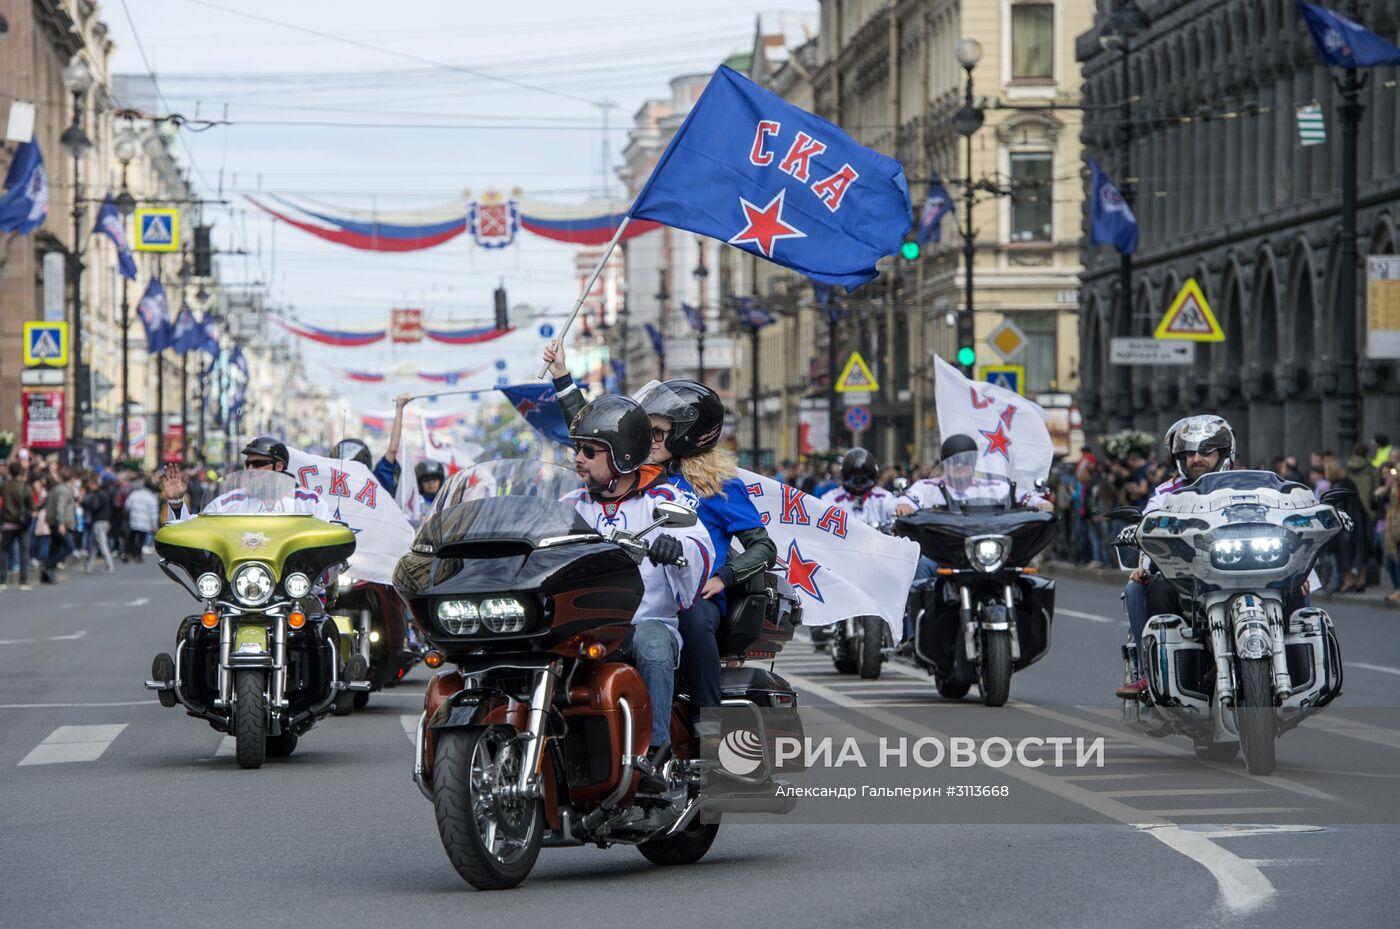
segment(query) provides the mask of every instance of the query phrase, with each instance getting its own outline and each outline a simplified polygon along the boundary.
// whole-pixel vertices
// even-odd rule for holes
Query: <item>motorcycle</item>
[[[441,842],[462,879],[479,889],[511,888],[527,878],[542,847],[631,844],[655,864],[678,865],[699,862],[715,840],[721,811],[786,812],[795,801],[777,795],[769,761],[777,735],[801,737],[796,694],[782,677],[744,662],[775,657],[801,620],[795,598],[769,578],[734,596],[721,633],[724,709],[752,715],[762,760],[748,776],[729,775],[701,757],[701,746],[687,698],[679,692],[672,708],[652,708],[640,673],[618,657],[643,590],[638,565],[649,549],[644,537],[657,527],[694,525],[695,513],[679,503],[658,502],[651,526],[603,535],[580,518],[568,497],[584,489],[577,474],[539,461],[484,462],[454,475],[440,493],[408,553],[396,565],[395,582],[429,641],[428,668],[441,668],[429,683],[415,736],[414,781],[434,806]],[[671,756],[647,758],[652,712],[670,714]],[[665,786],[640,789],[642,775]]]
[[[368,706],[371,693],[396,686],[421,660],[426,648],[412,626],[406,604],[392,586],[354,578],[347,572],[339,575],[330,614],[349,649],[360,654],[366,662],[369,691],[343,692],[336,700],[335,715],[344,716]]]
[[[167,709],[179,705],[214,728],[234,735],[236,763],[245,768],[259,768],[267,757],[286,757],[296,749],[299,737],[330,712],[339,693],[367,691],[362,659],[355,655],[342,669],[341,638],[334,622],[325,615],[319,585],[355,550],[355,535],[345,526],[314,518],[311,498],[297,496],[296,482],[283,472],[248,470],[232,473],[213,488],[203,514],[163,526],[154,537],[162,571],[202,603],[202,611],[181,621],[173,655],[161,652],[153,661],[152,678],[144,683]]]
[[[1057,519],[1052,512],[1015,505],[1015,485],[1000,474],[978,469],[977,452],[965,452],[942,461],[944,505],[894,519],[894,534],[916,540],[925,556],[938,563],[937,576],[917,583],[909,594],[908,613],[913,622],[913,662],[933,675],[940,696],[961,700],[976,682],[984,704],[994,708],[1007,703],[1012,675],[1039,661],[1049,650],[1055,591],[1054,581],[1040,576],[1030,562],[1054,540]],[[948,478],[949,474],[966,474],[962,483]]]
[[[1111,511],[1110,516],[1134,521],[1114,542],[1122,569],[1132,571],[1145,555],[1178,598],[1178,612],[1150,616],[1142,635],[1141,662],[1131,635],[1123,650],[1126,681],[1136,680],[1141,666],[1149,686],[1140,699],[1124,700],[1122,718],[1129,727],[1152,736],[1183,735],[1191,738],[1198,758],[1226,762],[1240,753],[1250,774],[1271,774],[1276,766],[1276,739],[1342,693],[1342,667],[1339,643],[1327,611],[1308,605],[1302,589],[1327,542],[1352,524],[1335,506],[1349,491],[1328,491],[1320,501],[1311,489],[1262,470],[1211,473],[1163,498],[1161,508],[1144,517],[1129,508]]]

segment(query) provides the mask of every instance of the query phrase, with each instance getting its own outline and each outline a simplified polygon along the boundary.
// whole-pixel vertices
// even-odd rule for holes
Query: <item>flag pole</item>
[[[493,385],[484,387],[467,388],[445,391],[436,391],[410,396],[409,401],[431,397],[447,396],[489,392],[496,389]]]
[[[558,334],[556,340],[561,346],[565,337],[577,318],[583,303],[595,284],[606,262],[619,242],[631,219],[630,215],[625,215],[622,220],[605,250],[596,264],[586,284],[583,288],[574,306],[570,317]],[[543,380],[548,370],[548,365],[544,364],[541,368],[537,377]]]

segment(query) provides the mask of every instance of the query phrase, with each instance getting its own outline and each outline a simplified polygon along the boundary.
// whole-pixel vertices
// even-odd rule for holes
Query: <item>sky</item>
[[[420,306],[429,320],[490,321],[492,290],[503,281],[512,305],[525,303],[565,315],[575,299],[574,248],[522,233],[508,249],[478,249],[465,235],[432,249],[401,254],[367,253],[328,243],[274,221],[247,202],[246,195],[275,194],[333,213],[339,208],[399,212],[438,208],[471,193],[519,189],[525,198],[572,204],[622,192],[615,171],[634,112],[648,99],[669,96],[668,80],[679,74],[710,71],[730,53],[750,49],[758,11],[818,12],[817,0],[717,0],[700,4],[611,0],[485,3],[478,0],[295,0],[103,0],[100,11],[116,44],[112,74],[153,72],[168,108],[187,117],[230,121],[202,132],[182,131],[178,157],[191,166],[201,196],[229,203],[207,209],[216,249],[251,253],[219,259],[221,278],[230,285],[266,284],[272,301],[306,323],[350,329],[386,327],[392,306]],[[389,353],[302,345],[309,363],[334,382],[337,368],[420,364],[425,371],[453,368],[451,351],[427,347]],[[348,391],[366,406],[389,402],[383,387]]]

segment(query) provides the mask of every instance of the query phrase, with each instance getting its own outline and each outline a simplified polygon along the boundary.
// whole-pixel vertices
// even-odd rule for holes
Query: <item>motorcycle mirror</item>
[[[1141,553],[1136,547],[1127,545],[1115,545],[1114,550],[1119,564],[1120,570],[1131,573],[1139,568],[1141,564]]]
[[[668,501],[660,501],[653,510],[653,519],[668,527],[681,528],[688,528],[694,526],[698,518],[696,512],[681,504]]]
[[[908,479],[902,476],[895,478],[892,485],[893,491],[897,494],[901,494],[906,490],[909,485]]]
[[[1136,522],[1142,518],[1142,512],[1135,507],[1126,505],[1116,507],[1108,511],[1105,516],[1112,519]]]
[[[1320,501],[1325,504],[1335,506],[1346,504],[1350,498],[1354,497],[1355,493],[1349,489],[1337,487],[1329,489],[1321,496]]]

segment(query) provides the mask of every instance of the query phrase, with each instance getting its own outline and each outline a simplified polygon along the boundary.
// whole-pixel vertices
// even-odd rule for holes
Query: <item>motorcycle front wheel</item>
[[[492,726],[442,730],[435,733],[436,750],[433,773],[434,808],[440,836],[450,861],[461,877],[478,890],[505,889],[519,885],[531,871],[541,849],[543,834],[543,809],[540,799],[509,796],[504,789],[516,783],[520,772],[522,743],[510,727]]]
[[[1012,670],[1012,666],[1009,631],[992,630],[983,632],[979,682],[979,686],[984,704],[989,707],[1001,707],[1008,701]]]
[[[268,713],[265,683],[266,675],[263,670],[245,669],[236,672],[235,685],[235,754],[238,765],[246,769],[255,769],[261,767],[265,760],[267,752],[267,717]]]
[[[1276,764],[1277,721],[1274,706],[1271,678],[1272,665],[1270,658],[1240,659],[1240,688],[1235,715],[1241,750],[1249,773],[1259,775],[1273,774]]]
[[[859,619],[859,640],[856,644],[859,676],[863,679],[878,679],[881,672],[881,665],[884,659],[882,650],[885,624],[882,618],[875,616],[869,616]]]

